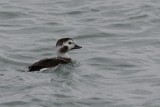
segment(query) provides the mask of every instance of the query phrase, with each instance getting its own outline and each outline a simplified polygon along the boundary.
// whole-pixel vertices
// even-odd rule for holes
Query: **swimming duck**
[[[40,70],[45,69],[49,68],[54,67],[60,64],[66,64],[71,63],[72,60],[71,59],[68,53],[70,50],[79,49],[83,47],[76,45],[74,41],[72,40],[74,39],[68,38],[62,38],[58,40],[56,44],[57,52],[57,57],[53,58],[46,58],[41,60],[34,63],[30,66],[28,68],[29,70],[27,71],[31,72],[36,71],[42,71]]]

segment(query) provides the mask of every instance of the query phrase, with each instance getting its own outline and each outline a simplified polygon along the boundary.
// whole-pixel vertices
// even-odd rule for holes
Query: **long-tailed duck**
[[[40,71],[42,69],[53,67],[57,66],[59,64],[66,64],[71,62],[71,58],[69,56],[68,51],[75,49],[79,49],[83,47],[76,45],[72,39],[70,38],[62,38],[58,40],[56,44],[57,52],[57,57],[53,58],[49,58],[43,59],[37,62],[36,62],[30,66],[28,67],[29,71],[29,72],[36,71]]]

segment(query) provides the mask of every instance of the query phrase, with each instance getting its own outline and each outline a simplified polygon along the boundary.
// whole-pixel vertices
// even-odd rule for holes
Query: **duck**
[[[60,64],[67,64],[72,62],[72,60],[69,55],[68,53],[69,51],[82,48],[83,47],[76,44],[75,43],[73,40],[74,39],[68,38],[62,38],[58,40],[56,44],[57,53],[57,57],[50,58],[46,58],[38,61],[34,63],[28,67],[28,72],[38,71],[42,71],[40,70],[50,68],[52,67],[55,67]]]

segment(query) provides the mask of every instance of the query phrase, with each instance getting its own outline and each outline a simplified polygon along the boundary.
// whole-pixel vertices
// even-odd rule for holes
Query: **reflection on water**
[[[160,64],[160,45],[160,29],[160,2],[157,0],[143,0],[139,1],[135,0],[63,0],[34,0],[30,1],[14,0],[0,0],[0,61],[0,82],[0,106],[5,107],[58,107],[111,107],[160,107],[159,92],[160,84],[159,66]],[[75,62],[70,65],[60,65],[56,68],[50,69],[46,72],[24,72],[27,67],[34,62],[43,58],[48,58],[56,56],[56,52],[55,45],[57,40],[62,37],[70,37],[83,46],[82,50],[77,50],[70,53],[72,58]]]

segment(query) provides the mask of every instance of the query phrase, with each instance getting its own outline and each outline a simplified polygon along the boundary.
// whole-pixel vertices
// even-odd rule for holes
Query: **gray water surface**
[[[0,107],[160,107],[160,0],[1,0],[0,3]],[[54,57],[56,56],[56,50],[55,45],[57,40],[63,37],[70,37],[74,39],[76,43],[82,46],[82,49],[70,52],[71,56],[74,61],[74,65],[61,65],[55,70],[51,70],[50,72],[36,73],[24,72],[26,68],[34,62],[40,59]]]

